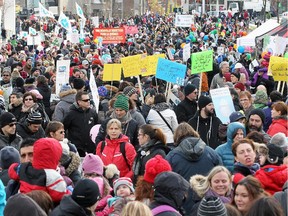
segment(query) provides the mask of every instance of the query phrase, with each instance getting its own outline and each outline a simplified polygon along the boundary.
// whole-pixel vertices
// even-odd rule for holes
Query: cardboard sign
[[[187,62],[187,61],[190,57],[191,53],[190,44],[185,44],[183,50],[183,62]]]
[[[69,83],[69,79],[70,65],[70,60],[58,60],[56,64],[56,95],[59,95],[60,90],[63,84]]]
[[[147,56],[146,58],[147,64],[147,68],[146,72],[144,72],[140,75],[145,76],[155,75],[156,73],[157,65],[159,57],[160,58],[165,58],[165,54],[155,54],[157,55]]]
[[[103,77],[103,81],[120,81],[121,77],[121,73],[122,65],[120,64],[104,64]]]
[[[213,51],[211,50],[207,51],[205,51],[194,53],[191,56],[192,63],[191,66],[191,74],[195,74],[205,72],[212,71],[213,67]]]
[[[288,75],[288,59],[283,57],[281,57],[271,56],[268,70],[268,75],[272,75],[275,81],[287,81]]]
[[[140,65],[139,63],[141,59],[142,54],[138,54],[140,55],[131,56],[123,58],[121,58],[122,67],[123,69],[124,77],[128,77],[140,75],[141,73]]]
[[[139,31],[138,32],[138,27],[136,26],[132,26],[124,25],[126,35],[127,34],[132,34],[133,35],[138,33]]]
[[[156,73],[156,78],[158,78],[164,80],[168,82],[174,83],[180,85],[184,85],[184,81],[186,72],[186,65],[185,65],[168,60],[160,58],[159,57],[158,61]]]
[[[178,27],[191,27],[191,24],[195,23],[194,22],[194,20],[193,15],[181,15],[177,14],[175,20],[175,26]]]
[[[123,28],[95,28],[93,31],[93,37],[94,41],[95,39],[100,37],[103,39],[102,44],[112,44],[125,43],[126,39],[125,34],[125,29]]]

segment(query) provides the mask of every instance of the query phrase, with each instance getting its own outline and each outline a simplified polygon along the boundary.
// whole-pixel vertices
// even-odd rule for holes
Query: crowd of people
[[[26,38],[15,35],[1,47],[0,122],[0,215],[35,215],[67,216],[98,215],[147,216],[151,215],[170,216],[246,215],[251,216],[269,215],[282,216],[287,215],[288,145],[287,92],[286,88],[280,93],[272,76],[268,74],[269,61],[272,53],[265,50],[258,55],[251,49],[237,50],[236,39],[248,34],[248,24],[240,18],[203,16],[195,18],[195,23],[189,28],[174,27],[174,14],[165,16],[147,14],[123,20],[100,20],[100,28],[133,25],[138,27],[138,33],[126,36],[126,43],[101,45],[93,40],[93,24],[87,19],[85,26],[86,37],[73,45],[66,37],[67,31],[61,27],[58,36],[54,31],[56,22],[39,20],[19,21],[19,30],[32,26],[45,32],[45,39],[40,46],[27,46]],[[151,55],[164,53],[167,59],[186,65],[187,70],[183,86],[173,85],[168,89],[166,81],[158,79],[154,76],[141,76],[140,82],[134,77],[125,78],[122,73],[121,81],[108,82],[103,80],[104,64],[121,63],[121,58],[144,53]],[[191,53],[213,50],[213,70],[191,75],[191,58],[183,62],[183,46],[190,43]],[[223,122],[217,117],[209,90],[228,87],[235,110],[229,115],[229,122]],[[62,85],[56,98],[57,60],[70,59],[70,81]],[[98,88],[99,106],[93,99],[89,79],[91,72]],[[55,36],[65,39],[59,47],[51,42]],[[167,91],[171,91],[178,100],[167,100]],[[76,21],[71,27],[79,31],[79,25]],[[251,63],[254,58],[258,61],[257,67]],[[89,51],[83,48],[89,44]]]

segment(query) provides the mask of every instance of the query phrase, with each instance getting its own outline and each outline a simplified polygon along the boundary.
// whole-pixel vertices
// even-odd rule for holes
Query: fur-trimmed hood
[[[191,187],[197,194],[200,198],[203,198],[206,192],[207,191],[201,190],[199,190],[199,185],[203,184],[206,178],[206,177],[202,175],[197,174],[191,177],[189,182]]]
[[[71,156],[71,161],[68,166],[65,170],[66,175],[69,176],[70,176],[70,175],[73,171],[77,170],[80,165],[81,162],[80,157],[73,152],[70,151],[69,154],[70,158]]]
[[[74,94],[74,97],[76,95],[77,91],[76,89],[68,89],[70,90],[60,92],[59,95],[60,98],[62,98],[69,95]]]

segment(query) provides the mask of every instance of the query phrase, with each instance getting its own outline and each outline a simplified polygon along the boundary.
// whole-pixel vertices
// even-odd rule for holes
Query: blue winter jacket
[[[218,153],[222,160],[224,166],[232,173],[233,173],[234,165],[234,156],[232,152],[233,137],[234,137],[238,130],[238,129],[242,129],[245,138],[246,134],[246,130],[243,124],[238,122],[233,122],[228,125],[227,132],[227,142],[217,147],[215,150]]]

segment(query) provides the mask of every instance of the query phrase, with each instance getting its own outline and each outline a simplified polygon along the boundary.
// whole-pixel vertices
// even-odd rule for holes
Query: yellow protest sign
[[[148,72],[147,71],[148,63],[147,58],[147,54],[141,54],[140,59],[140,63],[139,61],[140,66],[140,70],[141,74],[144,73]]]
[[[103,81],[120,81],[121,77],[121,71],[122,65],[120,64],[104,64],[103,77]]]
[[[270,59],[268,71],[269,71],[268,74],[272,75],[275,81],[287,81],[288,73],[288,59],[287,59],[283,57],[271,56]]]
[[[122,67],[123,69],[124,77],[128,77],[140,75],[141,74],[140,63],[141,58],[141,54],[139,55],[132,56],[121,58]]]
[[[155,54],[157,55],[147,56],[146,59],[147,64],[147,68],[146,72],[145,72],[140,75],[144,76],[155,75],[156,73],[157,65],[159,57],[160,58],[165,58],[165,54]]]

